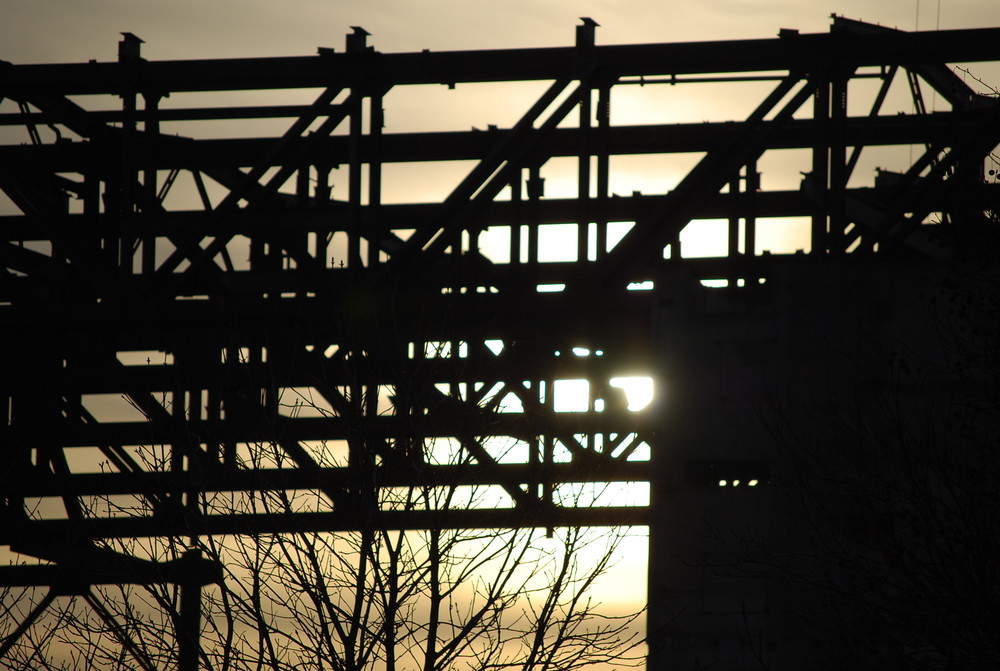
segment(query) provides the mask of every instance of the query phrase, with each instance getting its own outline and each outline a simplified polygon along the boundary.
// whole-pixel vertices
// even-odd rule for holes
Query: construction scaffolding
[[[217,579],[221,569],[192,550],[183,560],[158,564],[98,548],[94,539],[351,530],[372,510],[389,529],[647,525],[656,548],[676,541],[658,523],[676,431],[669,394],[698,378],[689,361],[682,372],[664,349],[686,339],[678,296],[722,296],[733,305],[758,304],[801,267],[820,271],[849,257],[868,265],[947,257],[965,222],[979,220],[999,194],[985,173],[1000,138],[998,98],[976,92],[950,65],[1000,61],[1000,28],[909,33],[835,17],[829,34],[782,30],[776,39],[596,47],[594,21],[583,20],[574,47],[462,52],[378,53],[356,27],[341,50],[321,48],[316,56],[199,61],[146,61],[136,36],[125,33],[116,62],[0,66],[0,131],[27,130],[29,140],[0,145],[0,188],[19,213],[0,216],[0,547],[46,562],[0,567],[0,586],[50,586],[49,595],[0,647],[0,659],[59,593],[91,595],[91,585],[166,581],[187,589],[181,671],[198,668],[199,589]],[[539,92],[510,126],[395,133],[386,120],[397,92],[502,82],[530,83]],[[686,91],[702,84],[756,94],[749,114],[734,121],[676,122],[668,110],[641,124],[615,123],[627,89]],[[439,510],[380,508],[379,488],[481,484],[501,491],[505,505]],[[206,513],[198,504],[205,495],[273,490],[318,490],[328,504],[291,515]],[[767,487],[770,455],[724,451],[685,463],[687,487],[743,478]],[[644,156],[691,159],[678,179],[653,193],[616,194],[616,160]],[[386,198],[395,170],[458,165],[464,172],[435,203]],[[652,502],[576,506],[557,495],[565,483],[648,483]],[[766,157],[787,149],[806,159],[798,185],[767,189]],[[715,219],[721,252],[708,256],[684,254],[686,226]],[[798,253],[766,253],[762,230],[777,220],[801,225]],[[649,377],[659,393],[645,409],[630,409],[615,377]],[[101,496],[132,496],[148,501],[148,514],[104,514],[85,502]],[[859,169],[873,153],[896,147],[906,164],[881,170],[873,181]],[[246,444],[278,445],[285,462],[251,467],[243,457]],[[671,603],[650,599],[651,633],[669,627]],[[435,440],[461,446],[462,459],[442,464],[428,453]],[[136,461],[132,447],[161,445],[165,457],[156,467]],[[587,381],[571,411],[560,405],[561,382]],[[553,225],[565,234],[558,262],[546,253],[545,236]],[[551,194],[557,164],[565,167],[575,194]],[[233,136],[249,122],[285,131],[262,136]],[[524,446],[522,459],[504,458],[497,441]],[[899,114],[890,102],[902,86],[912,113]],[[321,457],[327,445],[343,451],[340,462]],[[660,579],[651,559],[651,592]]]

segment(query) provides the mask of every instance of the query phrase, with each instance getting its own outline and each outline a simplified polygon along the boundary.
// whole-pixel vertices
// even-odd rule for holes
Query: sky
[[[115,60],[119,33],[128,30],[144,40],[143,55],[149,59],[163,59],[301,55],[314,54],[316,46],[343,48],[343,36],[356,24],[372,34],[370,41],[379,51],[456,50],[460,49],[571,46],[578,17],[589,16],[599,23],[597,44],[616,44],[774,37],[779,28],[793,28],[805,32],[826,32],[831,13],[908,30],[946,29],[1000,26],[1000,4],[994,0],[783,0],[703,0],[687,3],[653,0],[291,0],[276,3],[272,0],[0,0],[4,21],[0,23],[0,59],[16,63]]]

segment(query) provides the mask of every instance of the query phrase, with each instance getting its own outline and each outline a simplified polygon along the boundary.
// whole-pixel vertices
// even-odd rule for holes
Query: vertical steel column
[[[829,132],[830,86],[829,78],[825,74],[812,82],[815,88],[814,97],[814,120],[816,127],[816,134],[814,138],[811,177],[815,191],[816,201],[812,218],[811,254],[822,255],[827,252],[829,244],[827,237],[827,230],[829,170]]]
[[[310,191],[309,178],[310,178],[311,166],[309,162],[305,161],[299,165],[296,171],[295,193],[296,199],[296,205],[301,208],[309,206]]]
[[[743,200],[744,224],[744,254],[752,257],[755,253],[756,227],[756,194],[760,187],[760,174],[757,170],[757,161],[748,162],[745,167],[744,184],[745,193],[741,196]]]
[[[348,101],[353,101],[348,110],[349,118],[349,172],[348,181],[349,221],[347,231],[348,238],[347,257],[352,276],[359,272],[362,265],[362,258],[360,250],[360,240],[363,233],[362,218],[362,178],[363,168],[361,150],[363,127],[364,95],[360,82],[356,81],[351,86]],[[349,54],[362,54],[374,50],[366,43],[370,33],[360,26],[352,26],[352,32],[347,34],[345,40],[345,51]],[[371,104],[374,108],[374,98]]]
[[[348,141],[348,185],[347,264],[349,271],[350,294],[353,303],[358,306],[366,300],[361,285],[363,266],[371,254],[374,241],[369,238],[367,255],[363,259],[361,251],[361,237],[368,233],[364,224],[363,187],[364,166],[362,152],[364,129],[365,94],[360,81],[354,81],[350,88],[350,94],[345,103],[349,118]],[[348,465],[354,482],[347,503],[359,515],[367,514],[370,488],[366,486],[371,454],[367,432],[369,413],[377,413],[377,389],[371,377],[362,377],[364,373],[356,371],[346,388],[348,410],[356,423],[348,438]],[[355,309],[346,318],[347,342],[342,345],[351,348],[359,361],[365,332],[375,327],[364,310]],[[359,55],[369,50],[367,43],[368,32],[355,25],[346,37],[345,46],[347,53]],[[371,98],[368,104],[375,106]]]
[[[554,458],[555,446],[555,436],[549,431],[543,436],[542,441],[541,467],[542,477],[541,497],[544,505],[551,505],[553,501],[554,489],[551,472]],[[554,417],[555,376],[550,374],[543,381],[545,393],[542,406],[542,410],[549,418]],[[554,534],[554,527],[546,527],[546,537],[551,538]],[[546,357],[550,357],[553,353],[549,349],[541,354]]]
[[[185,426],[187,421],[186,414],[187,395],[181,380],[187,374],[187,368],[190,364],[187,359],[188,351],[185,347],[174,352],[174,369],[177,373],[171,392],[171,405],[169,412],[175,426]],[[182,438],[175,432],[170,438],[169,464],[163,464],[175,477],[177,482],[184,482],[183,473],[185,469],[184,447],[177,442]],[[183,506],[184,492],[179,486],[168,493],[169,501],[172,505],[171,512],[178,510]]]
[[[88,224],[96,230],[98,217],[101,209],[100,197],[102,176],[102,155],[98,143],[91,138],[86,144],[86,163],[83,176],[83,189],[82,193],[83,211],[88,219]]]
[[[604,84],[599,87],[597,113],[598,132],[597,137],[597,180],[596,191],[598,215],[595,222],[596,227],[595,260],[599,260],[607,251],[607,229],[608,223],[606,211],[607,203],[610,193],[609,183],[610,179],[610,104],[611,84]]]
[[[137,119],[137,85],[139,73],[141,39],[130,33],[123,33],[123,39],[119,44],[118,57],[120,78],[120,88],[119,95],[122,100],[123,117],[121,138],[119,179],[117,205],[118,222],[116,262],[119,279],[123,281],[133,273],[132,263],[134,252],[134,224],[136,197],[136,170],[134,153]]]
[[[210,458],[213,464],[223,464],[225,450],[222,445],[216,428],[222,420],[223,400],[218,387],[206,389],[205,394],[205,416],[207,427],[212,427],[205,430],[202,437],[205,442],[206,456]]]
[[[739,255],[739,227],[741,207],[741,195],[740,191],[741,179],[741,175],[738,173],[729,180],[729,204],[728,233],[727,237],[728,243],[728,251],[727,255],[731,258],[735,257]]]
[[[141,208],[143,212],[150,213],[158,203],[158,194],[156,160],[154,147],[159,134],[159,123],[158,104],[161,96],[157,93],[144,92],[143,159],[145,167],[143,178],[143,195],[141,201]],[[150,231],[144,231],[141,238],[142,251],[141,274],[150,275],[155,271],[155,258],[156,236]]]
[[[831,90],[829,132],[829,195],[826,203],[829,214],[828,248],[832,253],[846,253],[845,244],[847,222],[846,215],[847,157],[845,141],[845,126],[847,115],[847,102],[849,74],[845,72],[835,72],[832,77]]]
[[[589,243],[590,205],[591,160],[590,149],[590,137],[592,106],[592,88],[582,80],[580,85],[586,87],[581,98],[579,113],[579,123],[578,190],[577,214],[578,234],[577,263],[585,263],[588,258]]]
[[[368,122],[367,203],[364,209],[363,230],[367,241],[366,260],[370,278],[375,277],[373,271],[379,263],[382,234],[380,216],[381,190],[381,144],[384,121],[383,90],[377,89],[368,96]],[[375,441],[374,428],[379,412],[379,380],[374,372],[372,361],[376,356],[389,356],[390,348],[386,341],[392,336],[381,333],[377,320],[367,312],[363,317],[366,321],[364,327],[369,333],[365,347],[368,351],[366,375],[364,382],[365,395],[363,413],[361,417],[360,453],[364,457],[363,471],[365,482],[369,482],[370,475],[374,467]],[[371,488],[366,487],[361,493],[361,505],[366,514],[378,505],[377,482],[371,480]],[[376,355],[370,348],[384,348]],[[364,294],[368,296],[368,283]],[[354,128],[352,115],[352,134]],[[363,103],[358,111],[363,110]]]
[[[14,395],[6,389],[0,388],[0,435],[10,436],[12,432]],[[8,448],[0,451],[0,473],[12,473],[17,457],[15,450]],[[15,504],[14,497],[7,496],[4,492],[0,491],[0,518],[14,512]],[[0,351],[0,365],[5,371],[10,364],[5,358],[8,354]]]
[[[52,473],[58,476],[65,477],[70,476],[70,469],[64,448],[54,441],[46,447],[47,456]],[[68,519],[80,521],[84,518],[84,511],[79,498],[71,491],[66,491],[61,496],[67,515]],[[58,417],[53,417],[54,422]]]
[[[530,280],[534,281],[537,268],[539,247],[538,238],[538,203],[544,195],[544,179],[540,175],[540,167],[536,164],[530,167],[527,185],[527,193],[529,201],[528,216],[528,234],[527,257],[532,270]]]
[[[47,330],[30,334],[26,339],[12,339],[11,366],[6,372],[17,386],[11,395],[11,429],[3,438],[2,461],[4,480],[11,482],[29,479],[35,474],[51,468],[53,453],[61,450],[57,434],[63,419],[60,405],[62,382],[64,373],[63,362],[68,353],[61,333]],[[30,515],[23,495],[7,495],[4,501],[10,514],[17,518],[26,518]],[[72,516],[73,510],[68,507],[66,512]]]
[[[369,156],[368,165],[368,199],[366,211],[367,215],[365,226],[367,230],[368,248],[367,252],[369,269],[378,265],[379,261],[382,234],[380,216],[381,190],[381,154],[382,134],[384,123],[383,93],[380,89],[369,97],[370,109],[370,125],[368,135]]]
[[[514,209],[514,213],[513,222],[510,226],[510,263],[518,266],[521,262],[521,231],[524,221],[523,194],[523,169],[519,168],[514,171],[514,179],[510,181],[511,195],[511,199]]]
[[[591,181],[591,140],[593,92],[589,74],[593,69],[595,57],[595,29],[599,24],[588,17],[581,17],[582,24],[576,27],[575,36],[575,44],[581,73],[580,80],[581,93],[579,115],[580,141],[578,163],[578,209],[577,216],[578,230],[577,263],[586,263],[589,257],[589,229],[592,216],[590,199]]]
[[[202,420],[203,389],[189,385],[185,391],[186,403],[185,421],[187,425],[200,425]],[[192,437],[196,442],[182,447],[187,457],[184,470],[187,472],[200,471],[203,465],[196,460],[201,454],[201,441],[207,437],[200,434]],[[182,502],[185,508],[185,513],[194,515],[198,513],[198,505],[199,491],[195,489],[186,489],[183,493]],[[197,350],[191,349],[188,355],[187,371],[181,371],[181,375],[185,375],[188,371],[192,371],[205,365],[204,350]],[[194,544],[196,539],[192,538],[190,543]]]
[[[830,181],[830,156],[829,152],[830,142],[830,81],[825,72],[812,81],[813,89],[813,118],[817,132],[813,140],[812,172],[806,179],[811,179],[816,203],[813,204],[811,247],[813,254],[826,254],[828,245],[827,236],[827,210],[828,188]]]
[[[186,570],[187,575],[185,581],[180,584],[180,609],[177,634],[178,648],[178,671],[197,671],[199,666],[200,646],[201,611],[201,596],[202,586],[201,581],[194,579],[195,565],[202,560],[200,549],[194,548],[186,551],[181,559],[187,565]]]
[[[361,265],[360,247],[362,208],[362,163],[360,147],[363,130],[362,122],[363,104],[364,97],[354,88],[351,92],[350,100],[354,101],[349,112],[349,169],[348,182],[349,220],[347,232],[348,236],[347,263],[353,274]]]
[[[328,207],[332,194],[332,187],[330,182],[331,164],[327,161],[319,161],[315,164],[316,176],[316,183],[313,196],[315,207],[322,209]],[[317,268],[332,267],[332,261],[329,257],[329,246],[333,235],[333,231],[318,230],[314,232],[316,243],[315,253]]]

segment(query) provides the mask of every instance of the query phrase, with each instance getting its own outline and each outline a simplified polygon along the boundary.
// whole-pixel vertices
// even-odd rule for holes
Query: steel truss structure
[[[372,510],[391,528],[651,525],[647,505],[580,506],[558,494],[565,483],[654,482],[662,399],[640,412],[629,411],[609,380],[627,374],[660,378],[654,316],[666,309],[661,280],[678,269],[702,280],[726,281],[734,294],[758,292],[783,256],[756,255],[757,221],[775,217],[809,218],[809,257],[945,255],[961,221],[981,215],[995,189],[984,181],[984,161],[1000,142],[1000,104],[976,92],[946,64],[1000,60],[1000,29],[907,33],[835,17],[829,34],[782,33],[770,40],[595,47],[593,22],[585,19],[573,48],[379,54],[356,27],[342,52],[324,48],[311,57],[155,62],[141,58],[139,38],[126,33],[116,62],[51,65],[0,65],[0,95],[19,107],[0,114],[0,126],[26,128],[30,143],[0,146],[0,188],[22,213],[0,217],[0,436],[0,545],[49,563],[0,568],[0,584],[51,586],[50,596],[0,648],[0,657],[58,593],[89,594],[94,584],[169,581],[189,589],[181,669],[197,669],[198,589],[216,579],[220,569],[193,552],[181,562],[158,564],[97,549],[94,539],[352,529]],[[401,87],[540,81],[546,88],[512,127],[413,133],[386,130],[384,106]],[[687,86],[748,81],[770,86],[749,116],[740,122],[614,125],[613,93],[630,86]],[[611,193],[612,159],[622,156],[696,154],[696,165],[669,192],[618,198]],[[383,203],[386,165],[467,161],[473,166],[441,202]],[[292,514],[209,514],[199,505],[206,495],[276,489],[322,491],[327,506]],[[453,510],[400,510],[380,501],[384,488],[491,486],[505,503]],[[187,137],[163,130],[180,122],[276,120],[289,123],[280,137]],[[812,163],[799,189],[763,190],[758,162],[767,151],[806,150]],[[727,219],[727,256],[684,259],[679,235],[691,220]],[[315,89],[311,103],[223,105],[208,95],[195,106],[168,106],[171,94],[280,91]],[[918,147],[908,168],[862,186],[852,179],[863,151],[886,146]],[[550,263],[540,253],[540,230],[555,223],[575,225],[575,261]],[[545,197],[543,169],[565,156],[575,162],[575,197]],[[557,412],[556,382],[587,379],[590,396],[576,412]],[[104,515],[89,502],[108,496],[132,496],[147,503],[144,515]],[[905,80],[917,112],[901,116],[881,112],[892,85]],[[848,114],[849,94],[861,79],[878,84],[866,113]],[[281,463],[249,464],[247,445],[276,445]],[[507,251],[491,259],[479,249],[485,231],[501,231]],[[130,421],[102,410],[101,403],[123,397],[141,416]],[[461,448],[457,461],[443,464],[428,447],[444,439]],[[164,455],[156,465],[137,461],[133,448],[153,445]],[[499,438],[524,448],[515,461],[498,452]],[[197,201],[173,198],[171,189],[188,180]],[[922,91],[932,91],[947,111],[929,111]],[[615,242],[611,222],[635,224]]]

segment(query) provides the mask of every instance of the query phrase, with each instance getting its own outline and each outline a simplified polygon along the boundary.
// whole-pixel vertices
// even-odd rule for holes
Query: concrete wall
[[[653,486],[649,600],[650,669],[802,669],[826,655],[837,634],[822,634],[808,626],[806,616],[818,595],[773,573],[771,552],[796,548],[798,525],[811,523],[795,505],[796,477],[767,423],[809,431],[811,414],[843,401],[863,406],[869,392],[889,383],[893,357],[901,351],[932,358],[940,351],[938,297],[945,268],[922,261],[847,258],[842,260],[778,259],[763,285],[755,278],[745,278],[746,288],[708,289],[678,269],[658,279],[654,328],[659,354],[662,428],[653,452],[657,482]]]

